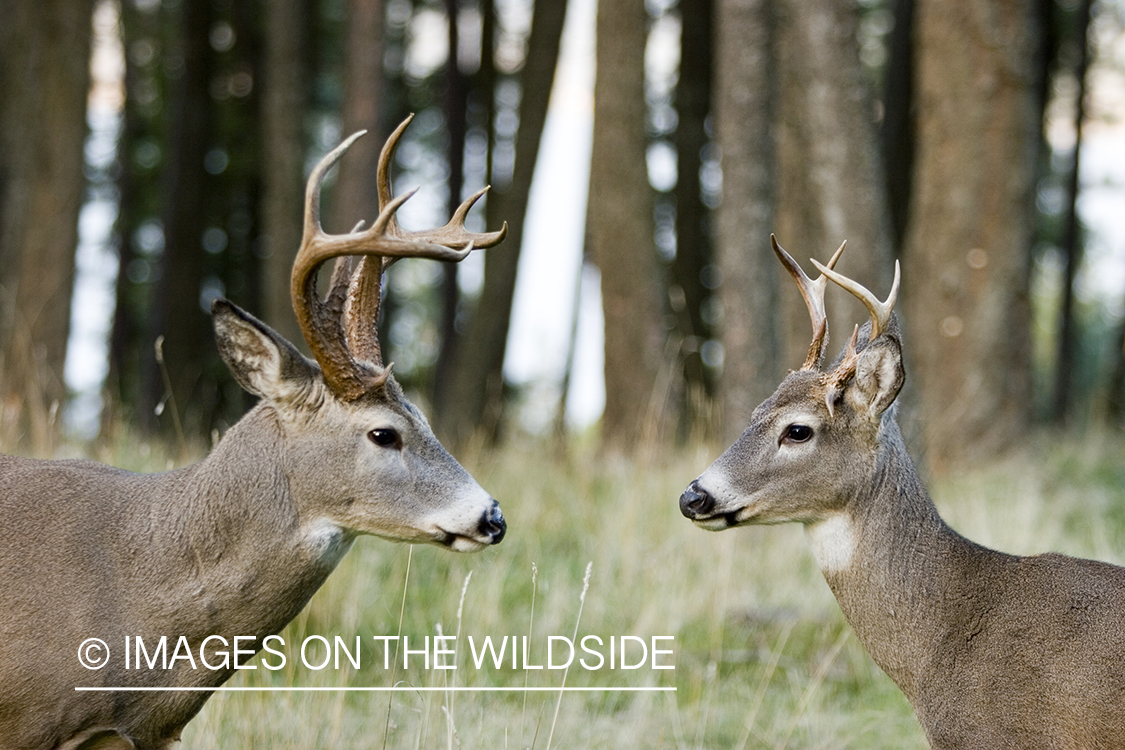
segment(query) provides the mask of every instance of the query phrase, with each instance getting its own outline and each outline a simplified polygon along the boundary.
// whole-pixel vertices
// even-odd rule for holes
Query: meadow
[[[259,655],[229,686],[320,688],[314,692],[225,692],[216,694],[184,733],[183,748],[421,748],[926,748],[923,736],[904,697],[868,657],[842,618],[797,526],[749,527],[714,534],[695,528],[678,513],[679,492],[720,452],[720,447],[696,448],[638,460],[607,460],[580,446],[561,454],[531,444],[461,458],[483,486],[501,501],[510,529],[503,544],[470,556],[362,537],[301,615],[283,633],[285,666],[272,654]],[[939,509],[955,529],[978,541],[1016,554],[1052,550],[1125,564],[1125,440],[1103,435],[1066,441],[1040,436],[1017,456],[928,483]],[[626,661],[636,663],[640,640],[670,649],[672,653],[635,669],[609,668],[608,645],[599,669],[582,668],[578,658],[597,664],[590,652],[578,653],[568,670],[523,668],[524,662],[475,665],[483,637],[529,639],[528,666],[545,666],[548,636],[564,636],[577,644],[585,636],[630,637]],[[358,670],[348,659],[316,669],[331,653],[313,637],[302,664],[298,646],[314,635],[352,647],[358,635],[363,653]],[[426,668],[421,643],[445,635],[444,669]],[[558,692],[567,687],[676,688],[672,690]],[[406,636],[411,653],[404,669],[401,654],[386,636]],[[392,685],[406,689],[391,693],[335,690]],[[451,686],[508,690],[451,691]]]

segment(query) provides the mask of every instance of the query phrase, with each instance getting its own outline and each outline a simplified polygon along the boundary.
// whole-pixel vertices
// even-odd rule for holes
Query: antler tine
[[[412,115],[395,130],[380,153],[377,170],[380,213],[370,227],[364,230],[362,221],[347,235],[327,235],[320,223],[320,188],[327,172],[365,131],[355,133],[319,161],[307,183],[302,244],[295,261],[291,281],[291,296],[301,330],[323,371],[328,387],[346,399],[352,400],[389,378],[389,366],[384,368],[376,329],[383,271],[395,258],[418,257],[458,262],[474,248],[494,245],[506,235],[506,225],[498,232],[474,234],[464,228],[465,215],[485,191],[480,191],[460,206],[448,224],[434,231],[404,232],[395,221],[396,210],[417,191],[392,199],[388,174],[393,151]],[[330,291],[323,301],[316,292],[316,275],[321,264],[331,258],[337,258]],[[361,256],[359,261],[339,259],[346,256]]]
[[[796,262],[777,242],[775,236],[771,233],[770,240],[774,252],[796,282],[808,309],[813,329],[813,337],[807,358],[800,370],[817,370],[828,342],[828,330],[824,299],[828,280],[823,275],[814,280],[810,279]],[[846,245],[845,240],[834,254],[828,264],[829,269],[836,265]]]
[[[873,340],[886,331],[890,321],[891,312],[896,301],[900,283],[900,263],[896,260],[893,284],[886,300],[881,302],[874,294],[857,282],[833,271],[830,265],[826,267],[814,260],[813,264],[821,271],[823,275],[855,296],[864,304],[870,314],[872,325],[870,340]]]
[[[376,183],[380,212],[391,203],[393,194],[390,183],[390,164],[398,142],[401,136],[415,117],[412,112],[401,122],[388,138],[380,152],[377,164],[377,176]],[[390,228],[389,233],[395,234],[400,230],[392,214],[389,224]]]
[[[490,190],[490,186],[486,186],[475,193],[460,204],[447,224],[436,229],[414,232],[400,231],[403,235],[448,246],[463,245],[470,241],[475,248],[485,248],[494,246],[505,238],[507,231],[507,224],[505,220],[500,230],[494,232],[474,233],[467,230],[464,223],[469,211],[476,202]]]
[[[486,186],[462,202],[446,225],[435,229],[418,231],[406,231],[399,226],[392,213],[386,227],[386,234],[395,237],[459,248],[471,242],[474,249],[491,247],[504,240],[507,230],[506,221],[497,232],[473,233],[466,229],[464,223],[470,209],[490,188]],[[377,170],[377,187],[381,213],[392,203],[392,191],[390,181],[390,165],[399,140],[402,134],[415,117],[411,113],[395,130],[388,139],[380,153]]]

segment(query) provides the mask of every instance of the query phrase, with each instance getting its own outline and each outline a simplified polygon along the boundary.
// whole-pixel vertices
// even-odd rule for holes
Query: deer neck
[[[844,511],[805,527],[817,561],[848,622],[872,657],[912,701],[916,694],[919,676],[927,669],[935,646],[950,629],[950,617],[944,607],[980,554],[995,554],[961,537],[942,520],[923,485],[892,420],[876,456],[873,481],[850,497]]]
[[[283,456],[285,438],[276,413],[261,404],[236,424],[206,459],[169,477],[169,492],[162,497],[162,507],[150,532],[164,537],[165,560],[179,568],[168,580],[176,582],[165,595],[167,608],[176,612],[176,627],[193,631],[166,634],[205,637],[212,634],[264,636],[278,631],[299,612],[350,548],[355,536],[319,519],[303,517],[291,494]]]

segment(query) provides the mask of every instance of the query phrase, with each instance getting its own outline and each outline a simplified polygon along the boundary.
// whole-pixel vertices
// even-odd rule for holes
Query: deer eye
[[[399,434],[394,428],[378,428],[373,430],[369,433],[369,437],[377,446],[397,449],[402,447],[402,442]]]
[[[808,441],[813,435],[813,429],[807,425],[799,424],[792,424],[787,427],[783,436],[783,441],[795,443],[802,443]]]

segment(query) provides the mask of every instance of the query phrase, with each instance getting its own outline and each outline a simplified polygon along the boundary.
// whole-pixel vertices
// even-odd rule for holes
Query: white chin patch
[[[718,516],[705,519],[699,519],[692,521],[699,527],[711,531],[722,531],[730,527],[725,516]]]
[[[463,536],[456,536],[448,548],[457,552],[473,552],[478,551],[489,545]]]
[[[836,513],[822,520],[806,525],[806,533],[815,559],[823,573],[834,573],[848,569],[852,563],[858,541],[855,525],[850,516],[843,513]]]

